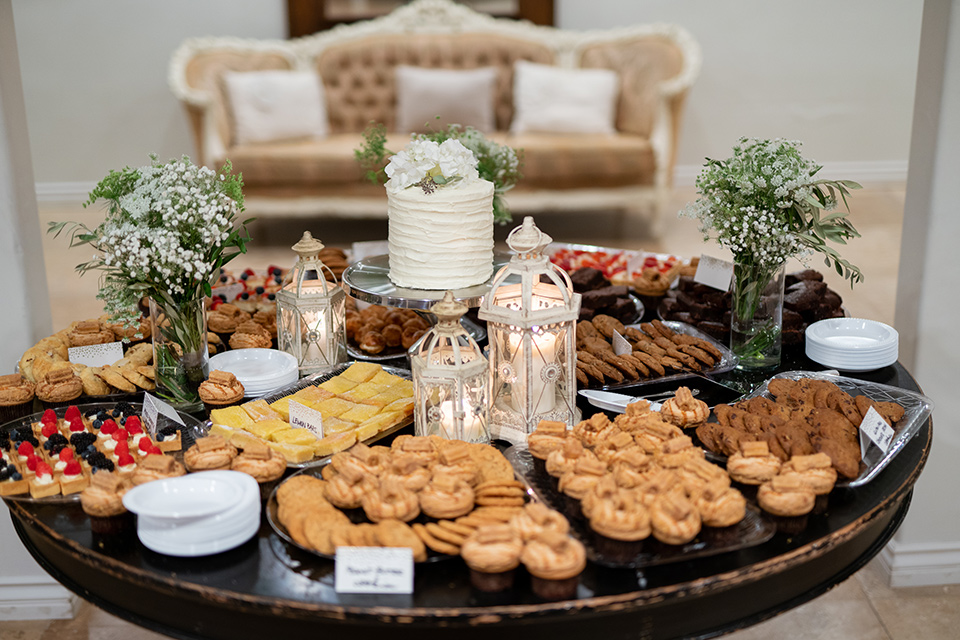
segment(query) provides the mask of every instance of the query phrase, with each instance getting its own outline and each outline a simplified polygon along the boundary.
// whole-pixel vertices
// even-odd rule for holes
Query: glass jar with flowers
[[[826,263],[853,285],[864,279],[860,269],[847,261],[828,243],[845,244],[848,239],[861,236],[848,218],[847,196],[861,185],[851,181],[819,179],[815,177],[822,167],[802,156],[799,141],[740,138],[731,157],[724,160],[708,159],[696,181],[699,198],[680,213],[697,219],[705,240],[714,239],[733,254],[734,270],[731,294],[731,349],[739,358],[739,366],[744,369],[767,369],[779,365],[784,264],[791,256],[803,259],[813,253],[822,255]],[[837,210],[839,197],[846,210]]]
[[[220,171],[194,165],[186,156],[162,164],[153,154],[149,166],[111,171],[90,193],[84,208],[102,200],[107,205],[104,221],[93,229],[79,222],[51,222],[47,232],[70,234],[70,247],[88,245],[96,251],[92,259],[75,267],[80,274],[96,270],[102,272],[98,297],[114,321],[139,322],[139,304],[143,298],[148,298],[152,322],[157,395],[181,411],[196,411],[202,408],[197,389],[209,372],[204,301],[224,264],[246,250],[248,219],[238,224],[237,217],[243,210],[242,179],[227,162]]]

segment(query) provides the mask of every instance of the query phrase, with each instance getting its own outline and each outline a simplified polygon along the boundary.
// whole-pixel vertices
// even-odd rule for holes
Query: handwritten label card
[[[888,451],[895,435],[894,430],[880,415],[873,407],[870,407],[864,417],[860,425],[860,440],[862,457],[866,462],[868,459],[867,452],[871,443],[875,444],[884,454]]]
[[[613,334],[612,344],[615,355],[619,356],[632,353],[632,346],[618,331],[614,330],[614,336]]]
[[[144,400],[141,418],[142,422],[150,436],[155,438],[157,434],[158,416],[162,415],[179,424],[184,427],[185,424],[175,409],[171,406],[148,393],[144,393]]]
[[[733,270],[734,266],[732,262],[727,261],[702,254],[699,260],[697,270],[694,276],[694,281],[701,284],[723,291],[729,290],[733,275]]]
[[[294,428],[303,428],[307,429],[313,433],[319,438],[323,438],[323,421],[322,414],[318,411],[293,400],[288,400],[289,414],[289,423]]]
[[[340,593],[412,594],[414,569],[412,548],[360,547],[338,547],[336,551],[335,568],[335,590]]]
[[[111,365],[124,357],[123,345],[120,341],[94,345],[75,347],[68,348],[68,358],[71,363],[82,364],[91,367],[99,367]]]

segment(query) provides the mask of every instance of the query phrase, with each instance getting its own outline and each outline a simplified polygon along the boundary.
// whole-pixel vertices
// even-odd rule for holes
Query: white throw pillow
[[[322,82],[317,73],[294,71],[271,70],[246,72],[225,72],[222,77],[234,123],[234,143],[239,144],[303,138],[324,137],[329,133]]]
[[[465,127],[471,126],[483,132],[492,132],[495,128],[494,105],[494,90],[497,77],[497,68],[487,67],[468,70],[433,69],[399,65],[395,69],[396,95],[396,130],[403,133],[445,129],[450,124],[459,124]]]
[[[510,129],[512,133],[536,132],[587,133],[615,133],[615,119],[620,79],[614,71],[606,69],[570,69],[521,61],[515,62],[514,77],[514,116]]]

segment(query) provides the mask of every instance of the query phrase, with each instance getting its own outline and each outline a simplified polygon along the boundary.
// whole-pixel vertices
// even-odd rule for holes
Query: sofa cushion
[[[684,69],[684,52],[675,42],[665,37],[649,37],[627,42],[618,41],[593,44],[585,47],[580,57],[580,66],[584,68],[601,68],[610,69],[618,73],[620,82],[616,127],[618,131],[650,136],[656,118],[660,84],[676,77]]]
[[[414,37],[402,34],[384,33],[335,44],[319,52],[313,60],[314,67],[323,79],[327,97],[329,121],[332,133],[360,132],[372,121],[384,123],[389,131],[396,131],[395,105],[396,95],[394,68],[400,64],[426,68],[469,69],[494,66],[498,69],[495,96],[496,129],[507,130],[513,114],[513,65],[518,60],[529,60],[545,64],[554,63],[554,55],[548,44],[494,33],[418,34]]]
[[[443,130],[451,124],[459,124],[465,127],[470,126],[484,132],[491,132],[495,129],[494,110],[494,90],[497,77],[497,68],[491,67],[467,70],[433,69],[401,65],[396,68],[397,114],[396,128],[398,132],[417,132]]]
[[[538,189],[566,189],[650,185],[654,184],[656,162],[652,146],[647,138],[629,134],[584,134],[578,135],[543,133],[511,134],[501,132],[489,136],[494,140],[522,151],[523,163],[521,167],[522,178],[517,185],[517,190]]]
[[[328,131],[322,84],[318,76],[311,72],[269,70],[252,72],[224,72],[223,79],[234,129],[234,141],[239,144],[322,137],[326,135]]]
[[[586,133],[614,134],[618,87],[618,78],[616,73],[608,69],[573,69],[518,61],[515,66],[514,87],[514,117],[509,130],[514,133],[535,132]]]
[[[648,185],[654,182],[654,154],[648,139],[633,135],[576,135],[537,133],[511,135],[503,131],[488,135],[493,140],[523,150],[522,180],[517,185],[518,190],[591,188]],[[350,192],[371,195],[384,195],[383,187],[369,184],[354,157],[354,151],[363,142],[359,133],[333,134],[323,139],[239,145],[230,149],[228,155],[236,171],[242,173],[246,190],[253,194],[263,189],[281,194],[285,189],[302,189],[307,184],[314,193],[329,191],[342,194]],[[386,147],[399,152],[410,138],[406,135],[395,134],[388,137]]]

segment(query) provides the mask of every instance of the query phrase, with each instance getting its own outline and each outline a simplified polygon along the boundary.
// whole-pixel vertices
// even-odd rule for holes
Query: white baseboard
[[[902,161],[829,162],[825,162],[819,175],[826,178],[847,179],[869,184],[896,182],[906,182],[908,162]],[[74,203],[79,205],[86,200],[90,191],[96,186],[96,182],[41,182],[36,184],[36,195],[39,203]],[[694,186],[696,177],[702,169],[702,165],[680,165],[675,168],[674,185],[682,187]]]
[[[37,201],[40,203],[73,203],[79,205],[86,201],[90,192],[95,188],[97,182],[39,182],[35,185]]]
[[[879,556],[881,564],[888,576],[890,586],[894,588],[960,584],[960,543],[919,543],[903,544],[894,539],[882,550]]]
[[[0,621],[42,620],[55,619],[72,619],[80,602],[76,596],[48,576],[29,577],[0,577]]]
[[[818,173],[819,177],[830,179],[845,179],[867,184],[898,182],[905,183],[907,178],[908,164],[905,160],[901,161],[830,162],[823,163],[823,169]],[[678,165],[675,170],[673,183],[677,186],[687,187],[695,185],[695,179],[702,169],[702,165]]]

